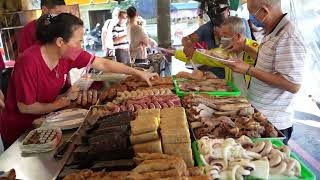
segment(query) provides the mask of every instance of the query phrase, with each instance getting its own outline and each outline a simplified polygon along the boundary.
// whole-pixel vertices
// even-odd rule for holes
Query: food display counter
[[[31,180],[38,179],[95,179],[154,179],[158,178],[179,179],[210,179],[219,178],[242,179],[247,177],[252,178],[267,176],[274,177],[285,177],[285,179],[315,179],[314,175],[281,141],[285,136],[273,126],[264,115],[259,112],[244,98],[236,94],[221,93],[217,96],[212,96],[214,91],[225,92],[233,92],[235,88],[230,88],[227,80],[219,79],[211,72],[192,71],[192,73],[184,72],[177,73],[174,77],[162,77],[151,81],[153,87],[148,87],[147,83],[135,77],[128,76],[100,92],[98,104],[90,107],[77,131],[76,129],[63,131],[63,135],[60,144],[55,150],[44,153],[23,154],[21,150],[22,143],[26,135],[21,137],[6,151],[0,157],[0,169],[4,171],[15,170],[17,179]],[[53,158],[58,149],[61,154],[61,159]],[[177,94],[177,89],[183,89],[187,94]],[[79,117],[69,113],[68,117]]]
[[[0,157],[0,169],[3,171],[8,171],[13,168],[16,172],[16,179],[31,180],[40,179],[47,180],[56,179],[60,172],[63,168],[68,158],[67,156],[66,156],[59,160],[55,160],[53,156],[56,150],[45,153],[32,154],[26,155],[28,154],[22,154],[20,147],[26,135],[26,134],[22,136],[3,153]],[[67,140],[73,133],[73,131],[64,131],[63,134],[62,141]],[[69,149],[69,153],[72,151]]]

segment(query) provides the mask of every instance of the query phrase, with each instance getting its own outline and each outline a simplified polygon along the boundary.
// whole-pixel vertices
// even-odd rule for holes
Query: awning
[[[68,5],[78,4],[81,5],[87,5],[92,3],[95,4],[103,3],[107,3],[111,1],[114,1],[112,0],[65,0],[65,3]]]

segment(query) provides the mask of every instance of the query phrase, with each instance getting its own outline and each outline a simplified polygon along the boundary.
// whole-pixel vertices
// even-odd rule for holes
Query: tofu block
[[[170,144],[179,143],[189,143],[191,142],[190,138],[190,134],[188,133],[182,132],[184,133],[182,133],[178,131],[167,131],[165,132],[161,131],[162,141],[164,143]]]
[[[160,109],[144,109],[139,111],[138,112],[138,116],[152,115],[156,117],[160,118]]]
[[[176,152],[181,152],[181,153],[183,152],[190,153],[192,152],[191,147],[191,143],[179,143],[171,144],[163,143],[163,150],[165,154],[174,154]]]
[[[144,134],[136,135],[132,135],[130,136],[130,140],[132,145],[139,144],[152,141],[159,139],[159,136],[157,131],[153,131],[153,132],[146,133]]]
[[[158,139],[158,140],[145,143],[141,144],[137,144],[133,146],[133,148],[136,154],[139,153],[162,153],[162,148],[160,139]]]
[[[185,109],[181,107],[178,107],[174,108],[166,108],[161,110],[160,113],[161,118],[175,116],[173,117],[180,116],[186,116],[185,111]]]
[[[178,129],[183,128],[183,127],[188,129],[189,127],[189,126],[186,120],[178,119],[161,119],[160,127],[163,129],[166,128],[170,127]]]
[[[160,124],[160,118],[156,117],[153,115],[146,115],[144,116],[137,116],[135,120],[136,121],[145,121],[149,122],[149,121],[153,122],[154,120],[158,123],[156,124],[158,128]]]
[[[130,122],[131,128],[131,134],[133,135],[137,135],[146,133],[150,132],[157,131],[158,127],[158,123],[156,118],[152,119],[150,119],[150,121],[139,120],[135,120]]]

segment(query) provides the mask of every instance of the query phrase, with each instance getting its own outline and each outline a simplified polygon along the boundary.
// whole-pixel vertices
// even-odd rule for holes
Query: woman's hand
[[[250,69],[250,65],[245,63],[242,59],[231,59],[234,61],[227,62],[223,62],[223,64],[227,65],[229,67],[235,72],[239,73],[244,74],[248,73],[249,67]]]
[[[152,73],[141,71],[137,71],[137,76],[139,77],[148,83],[149,86],[152,86],[151,80],[153,80],[160,77],[159,76],[157,73]]]
[[[5,108],[4,97],[4,96],[1,90],[0,91],[0,110]]]
[[[98,94],[97,90],[89,90],[87,91],[83,91],[79,93],[77,98],[76,101],[77,105],[83,105],[81,106],[91,105],[95,105],[97,102],[98,98]]]
[[[60,97],[53,102],[53,103],[56,109],[58,109],[66,107],[70,105],[70,99],[67,97]]]

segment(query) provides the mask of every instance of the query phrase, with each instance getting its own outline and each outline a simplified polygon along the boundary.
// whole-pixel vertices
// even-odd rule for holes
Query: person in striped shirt
[[[267,116],[269,120],[280,130],[287,136],[284,142],[286,145],[290,138],[293,130],[293,114],[292,103],[296,93],[299,91],[301,85],[306,51],[302,38],[295,26],[282,11],[281,6],[281,0],[248,0],[248,10],[263,26],[266,33],[260,45],[258,52],[250,47],[246,46],[244,42],[233,43],[227,48],[231,51],[236,51],[243,50],[249,53],[251,57],[257,58],[257,62],[255,66],[251,66],[245,63],[241,60],[237,60],[234,62],[226,63],[233,71],[252,76],[251,84],[248,91],[248,99],[255,108]]]
[[[115,51],[116,60],[119,62],[126,64],[129,64],[130,62],[129,49],[129,45],[127,37],[127,25],[126,27],[127,21],[127,15],[126,11],[119,11],[118,19],[119,19],[118,23],[113,27],[112,33],[113,39],[113,43]]]

